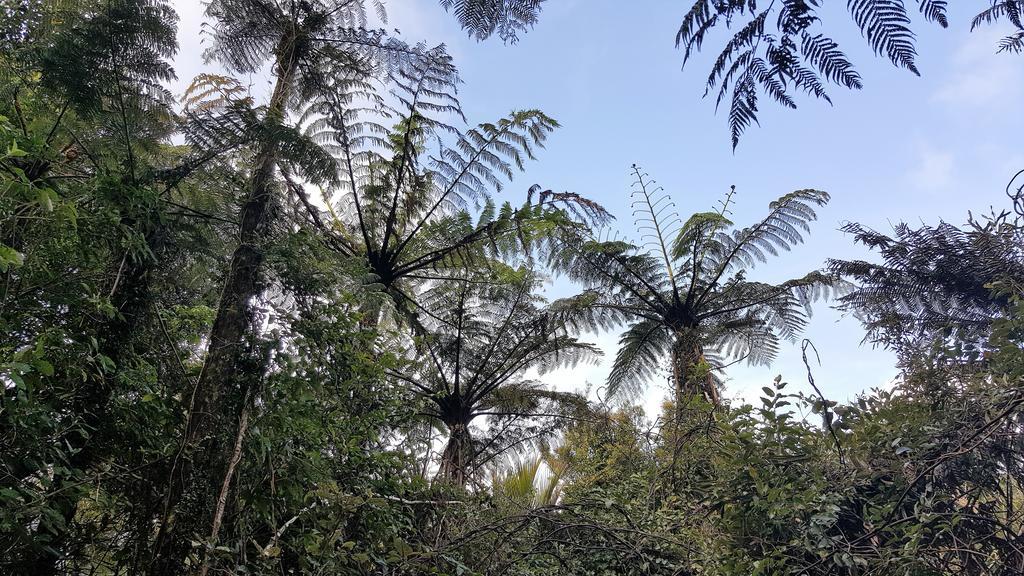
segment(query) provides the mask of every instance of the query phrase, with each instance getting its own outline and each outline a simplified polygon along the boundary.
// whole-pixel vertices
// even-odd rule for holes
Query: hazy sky
[[[689,2],[674,0],[549,0],[536,28],[509,47],[496,40],[478,43],[468,38],[434,0],[388,0],[389,28],[398,28],[407,42],[447,43],[464,80],[459,96],[469,123],[493,121],[514,109],[539,108],[563,124],[529,168],[502,195],[520,203],[530,184],[578,192],[604,204],[619,219],[614,226],[627,235],[635,228],[630,207],[630,164],[638,163],[673,197],[680,216],[711,209],[732,184],[739,190],[733,220],[743,227],[765,215],[769,201],[798,188],[818,188],[832,193],[832,202],[822,210],[806,244],[756,269],[749,277],[769,281],[798,276],[821,266],[827,257],[860,258],[869,254],[837,230],[844,222],[855,221],[888,232],[894,223],[964,222],[970,209],[976,213],[1007,206],[1002,190],[1010,176],[1024,165],[1018,139],[1024,127],[1024,57],[994,54],[1000,28],[969,33],[969,18],[988,3],[978,0],[951,3],[951,29],[943,30],[917,19],[920,78],[873,57],[850,20],[839,9],[829,28],[860,70],[866,88],[854,93],[835,87],[830,92],[835,105],[803,99],[795,112],[763,102],[760,127],[749,130],[735,153],[731,151],[724,111],[716,116],[713,100],[702,100],[704,78],[725,34],[713,35],[700,58],[680,72],[681,53],[673,48],[675,32]],[[858,322],[820,304],[806,333],[821,353],[822,367],[815,367],[815,380],[830,398],[845,399],[867,388],[886,385],[895,375],[891,354],[860,343],[864,333]],[[755,400],[760,389],[779,373],[797,389],[809,390],[798,346],[786,346],[772,368],[736,366],[728,371],[726,397]],[[181,87],[203,69],[201,37],[202,5],[198,0],[178,0],[180,51],[175,63]],[[561,388],[599,387],[607,372],[619,335],[607,333],[595,339],[607,352],[604,363],[548,376]],[[664,381],[654,382],[644,401],[650,412],[669,391]],[[250,78],[255,94],[266,93],[267,77]],[[564,281],[556,281],[551,293],[564,296],[573,290]]]

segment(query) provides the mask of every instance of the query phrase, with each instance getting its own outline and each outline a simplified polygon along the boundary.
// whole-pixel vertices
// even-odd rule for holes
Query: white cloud
[[[1020,65],[1020,60],[1012,55],[996,53],[997,42],[1005,35],[1005,30],[998,28],[991,28],[971,33],[956,52],[951,64],[953,72],[945,83],[941,85],[933,96],[935,101],[955,107],[983,107],[1009,102],[1017,102],[1024,94],[1024,69]]]
[[[939,149],[928,143],[922,143],[917,145],[916,160],[914,165],[906,175],[908,185],[912,188],[928,192],[935,192],[952,189],[955,182],[955,159],[953,153],[947,150]]]

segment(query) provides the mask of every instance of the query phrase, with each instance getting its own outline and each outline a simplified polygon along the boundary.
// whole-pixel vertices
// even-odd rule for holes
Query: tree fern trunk
[[[274,177],[279,151],[280,140],[272,136],[259,145],[254,161],[248,196],[240,211],[239,244],[232,255],[212,329],[206,359],[192,396],[193,400],[183,442],[183,453],[190,456],[190,469],[175,469],[171,474],[164,518],[155,544],[150,572],[154,574],[182,574],[185,559],[191,552],[190,539],[204,539],[213,517],[220,482],[230,461],[230,445],[225,440],[233,426],[232,416],[239,412],[233,408],[257,375],[246,369],[246,360],[248,351],[247,340],[252,340],[258,330],[254,301],[263,289],[261,279],[265,245],[274,222],[273,207]],[[286,37],[280,43],[275,67],[277,79],[264,122],[269,126],[283,121],[297,68],[294,38]],[[189,501],[187,506],[178,506],[185,494]],[[226,394],[232,394],[233,403],[223,401]]]
[[[679,332],[676,336],[671,353],[672,373],[677,412],[684,409],[695,397],[701,396],[708,402],[717,407],[719,403],[719,397],[715,383],[703,353],[703,349],[697,337],[690,332]]]
[[[441,464],[435,479],[454,485],[464,486],[468,480],[473,457],[472,437],[467,423],[458,422],[449,424],[450,436],[441,457]]]

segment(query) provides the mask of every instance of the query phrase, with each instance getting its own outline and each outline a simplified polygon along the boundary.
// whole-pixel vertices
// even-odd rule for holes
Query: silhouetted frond
[[[1024,30],[1023,30],[1007,36],[1000,40],[998,47],[999,52],[1010,52],[1018,54],[1024,51]]]
[[[480,41],[496,34],[505,42],[514,43],[518,37],[518,33],[526,31],[536,23],[544,0],[440,0],[441,6],[452,13],[466,32]]]
[[[993,24],[1004,19],[1010,22],[1018,30],[1001,39],[998,44],[998,51],[1019,54],[1024,50],[1024,5],[1024,0],[991,0],[991,6],[977,15],[972,21],[971,31],[984,24]]]
[[[944,28],[948,27],[947,10],[947,2],[944,0],[919,0],[919,11],[924,15],[927,20],[936,22]]]
[[[606,394],[610,398],[622,397],[635,398],[660,370],[667,366],[665,358],[672,346],[673,334],[663,323],[655,320],[642,320],[633,324],[620,337],[618,350],[608,377]]]
[[[885,55],[896,65],[906,68],[915,74],[920,75],[915,63],[916,52],[913,33],[909,28],[910,20],[902,0],[848,0],[848,8],[855,22],[876,54]]]
[[[741,135],[758,119],[758,98],[762,92],[784,107],[795,108],[797,104],[791,92],[794,88],[831,103],[824,84],[829,82],[851,89],[862,89],[862,79],[846,55],[832,38],[816,29],[823,26],[821,0],[782,0],[761,4],[748,0],[721,2],[710,0],[695,0],[684,17],[676,36],[676,46],[684,51],[684,65],[700,50],[715,27],[736,28],[712,65],[705,86],[705,95],[716,91],[716,109],[724,101],[729,101],[728,124],[734,149]],[[895,65],[917,73],[915,38],[905,0],[847,0],[847,8],[850,16],[874,52],[887,58]],[[947,2],[942,0],[919,0],[916,7],[925,20],[947,28]],[[1015,8],[1003,5],[1021,3],[997,1],[995,5],[976,19],[975,25],[1009,15]],[[1014,51],[1014,37],[1008,37],[1001,45],[1003,51]]]
[[[861,89],[863,85],[860,76],[834,41],[820,34],[812,35],[802,30],[801,35],[801,51],[805,59],[827,79],[832,82],[853,89]]]
[[[928,339],[950,333],[969,341],[982,338],[993,320],[1001,315],[1008,304],[1008,295],[996,296],[992,290],[1002,279],[1020,283],[1024,277],[1024,241],[1017,227],[1004,224],[972,225],[966,228],[942,223],[913,229],[905,224],[897,225],[894,236],[885,235],[857,224],[849,224],[842,229],[853,235],[856,241],[878,252],[883,263],[831,260],[828,265],[833,271],[857,283],[857,288],[841,298],[843,308],[861,315],[869,331],[868,338],[895,347],[901,346],[903,339],[923,336]]]
[[[1024,1],[1020,0],[991,0],[991,6],[981,12],[973,18],[971,25],[972,31],[983,24],[994,24],[1003,19],[1005,19],[1018,28],[1024,28],[1024,22],[1021,21],[1024,16]]]

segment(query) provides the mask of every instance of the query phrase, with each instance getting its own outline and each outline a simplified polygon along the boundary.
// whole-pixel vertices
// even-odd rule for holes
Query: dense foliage
[[[215,0],[207,4],[208,58],[224,72],[196,77],[180,103],[169,94],[178,17],[161,0],[10,0],[0,7],[0,569],[11,574],[351,574],[956,575],[1021,574],[1024,563],[1024,201],[1021,188],[1007,187],[1012,207],[962,225],[898,226],[891,235],[852,224],[846,230],[879,257],[870,261],[833,260],[797,279],[773,283],[752,279],[756,266],[802,242],[828,193],[807,189],[783,195],[751,227],[732,229],[733,191],[713,210],[675,221],[663,209],[668,197],[637,167],[633,195],[639,241],[607,240],[611,214],[585,196],[532,186],[518,199],[504,189],[559,124],[539,110],[526,110],[464,130],[454,62],[440,46],[410,45],[368,25],[385,16],[379,2]],[[789,392],[785,379],[767,377],[759,405],[732,405],[718,394],[725,362],[770,363],[781,341],[798,342],[813,303],[829,297],[864,321],[867,338],[898,353],[901,375],[896,385],[840,404],[821,395],[803,342],[812,396]],[[538,20],[542,0],[440,0],[471,36],[514,41]],[[587,390],[554,389],[541,379],[545,372],[596,360],[602,353],[587,337],[621,327],[620,344],[601,403]],[[871,45],[913,70],[912,52],[872,9],[902,23],[902,2],[849,2]],[[818,2],[778,2],[783,38],[806,36]],[[627,401],[659,377],[676,390],[653,420]],[[701,2],[695,10],[701,30],[755,8],[754,2]],[[269,67],[275,84],[267,102],[257,102],[235,76]],[[805,80],[851,78],[811,50]],[[550,276],[578,284],[580,293],[549,302],[543,294]],[[982,20],[1004,18],[1020,28],[1019,2],[994,2]],[[924,16],[945,25],[944,2],[920,2]],[[703,31],[683,34],[688,49],[698,49]]]

